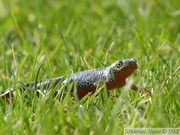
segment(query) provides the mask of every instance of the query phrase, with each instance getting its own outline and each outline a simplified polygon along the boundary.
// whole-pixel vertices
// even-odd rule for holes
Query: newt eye
[[[118,61],[116,65],[117,68],[120,68],[122,65],[122,61]]]

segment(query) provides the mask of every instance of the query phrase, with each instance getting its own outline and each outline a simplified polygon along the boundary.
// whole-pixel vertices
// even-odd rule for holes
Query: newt
[[[36,88],[35,85],[34,87],[35,83],[27,83],[23,85],[28,89],[34,90],[32,89],[35,88],[40,91],[43,87],[43,90],[48,90],[49,87],[53,85],[54,88],[62,79],[62,83],[63,85],[67,84],[68,81],[73,83],[73,86],[76,87],[77,92],[77,96],[81,99],[83,97],[87,94],[91,92],[92,93],[94,93],[97,87],[99,81],[103,81],[107,90],[110,90],[122,87],[126,85],[126,80],[137,68],[137,64],[135,59],[127,59],[123,60],[119,60],[114,63],[108,67],[90,70],[87,70],[75,73],[69,75],[65,78],[62,77],[64,76],[57,77],[50,80],[48,80],[37,83]],[[12,91],[15,91],[12,87],[10,90],[6,90],[1,93],[0,97],[1,97],[7,101],[10,97],[10,93],[12,98],[14,96]],[[138,87],[137,86],[133,84],[130,88],[136,91],[138,90]],[[20,89],[22,90],[23,88],[21,87]]]

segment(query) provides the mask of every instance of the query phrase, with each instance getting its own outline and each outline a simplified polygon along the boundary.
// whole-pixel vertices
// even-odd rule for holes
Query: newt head
[[[116,62],[110,66],[110,72],[109,72],[111,77],[108,79],[110,79],[109,81],[111,82],[112,80],[110,78],[112,77],[112,79],[113,79],[116,86],[117,87],[121,87],[125,85],[126,83],[126,78],[130,76],[137,68],[136,60],[134,59],[127,59],[123,60],[120,60]],[[113,86],[113,84],[109,83],[111,84],[108,84],[111,89]]]
[[[134,59],[127,59],[123,60],[120,60],[114,63],[110,66],[110,73],[112,74],[116,74],[118,72],[123,72],[130,73],[127,75],[131,75],[133,72],[133,71],[137,69],[137,67],[136,60]]]

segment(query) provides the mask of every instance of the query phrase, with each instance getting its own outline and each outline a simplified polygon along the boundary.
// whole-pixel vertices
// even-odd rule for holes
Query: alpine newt
[[[116,88],[119,88],[126,85],[126,78],[130,76],[137,68],[136,60],[134,59],[126,59],[124,60],[119,60],[108,67],[104,68],[95,69],[91,70],[87,70],[71,74],[65,78],[62,76],[48,80],[37,83],[36,87],[35,87],[35,83],[28,83],[24,84],[25,88],[33,90],[35,88],[36,88],[36,90],[40,90],[43,88],[44,91],[49,90],[47,89],[51,86],[55,87],[61,80],[63,85],[67,84],[67,82],[72,82],[74,87],[76,87],[78,97],[81,98],[83,97],[90,92],[92,92],[93,93],[96,89],[99,81],[103,81],[104,84],[108,91]],[[12,87],[11,89],[3,91],[1,94],[1,97],[7,101],[10,97],[10,93],[12,98],[15,90]],[[139,88],[135,85],[132,85],[131,88],[132,89],[136,91]],[[20,88],[21,91],[25,89],[21,87]]]

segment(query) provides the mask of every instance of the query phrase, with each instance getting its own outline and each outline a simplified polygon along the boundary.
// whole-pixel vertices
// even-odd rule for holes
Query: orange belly
[[[86,88],[78,90],[77,89],[77,94],[80,100],[82,98],[89,93],[93,93],[92,94],[95,92],[96,88],[95,87],[93,88]]]

